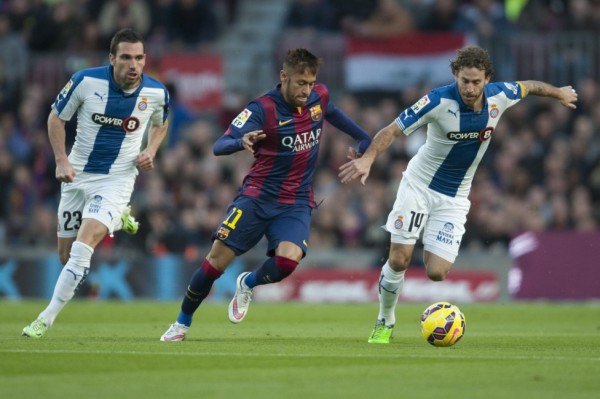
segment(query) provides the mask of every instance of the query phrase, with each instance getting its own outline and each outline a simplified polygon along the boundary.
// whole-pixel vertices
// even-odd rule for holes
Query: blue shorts
[[[274,256],[275,250],[280,243],[284,241],[292,242],[301,248],[304,256],[306,255],[310,232],[310,223],[312,208],[308,205],[290,205],[239,195],[229,204],[225,219],[213,234],[213,238],[221,241],[235,252],[238,257],[252,248],[265,236],[268,242],[267,256]]]

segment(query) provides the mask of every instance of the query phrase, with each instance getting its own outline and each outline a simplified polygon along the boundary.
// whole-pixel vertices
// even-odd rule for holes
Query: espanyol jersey
[[[112,66],[107,66],[82,70],[75,73],[57,97],[52,107],[60,119],[69,121],[77,111],[77,132],[74,145],[69,155],[69,160],[76,171],[81,171],[99,174],[121,174],[138,173],[134,162],[139,153],[143,137],[149,122],[161,127],[168,116],[169,96],[167,90],[161,82],[146,75],[142,75],[142,82],[134,92],[129,94],[120,89],[112,77]]]
[[[306,204],[315,208],[312,185],[315,171],[324,120],[337,109],[329,100],[329,92],[323,84],[315,84],[306,104],[301,107],[294,107],[286,103],[278,87],[253,101],[235,118],[226,133],[238,138],[251,131],[262,130],[267,136],[256,144],[255,160],[244,180],[241,194],[258,198],[275,198],[279,204]]]
[[[427,125],[427,140],[409,162],[405,175],[424,184],[434,191],[453,197],[467,197],[469,193],[475,171],[489,145],[489,141],[503,112],[523,98],[524,88],[520,82],[503,82],[501,83],[488,83],[484,89],[484,104],[481,112],[475,112],[464,104],[460,97],[456,83],[432,90],[411,107],[402,112],[395,121],[407,136],[422,126]]]

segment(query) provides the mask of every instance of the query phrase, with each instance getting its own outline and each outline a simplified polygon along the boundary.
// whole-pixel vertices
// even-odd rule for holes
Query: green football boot
[[[127,206],[124,210],[121,217],[122,223],[122,230],[126,233],[131,235],[135,235],[139,228],[139,224],[131,214],[131,206]]]
[[[30,324],[22,329],[22,336],[26,336],[32,338],[41,338],[46,332],[49,328],[45,319],[43,318],[38,318]]]
[[[368,343],[383,344],[389,344],[391,336],[392,336],[393,330],[394,325],[386,325],[384,319],[379,319],[376,323],[374,328],[368,340]]]

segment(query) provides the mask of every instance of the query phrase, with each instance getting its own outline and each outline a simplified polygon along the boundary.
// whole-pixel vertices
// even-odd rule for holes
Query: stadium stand
[[[106,62],[103,42],[116,27],[104,23],[113,8],[144,4],[148,19],[138,22],[148,35],[147,51],[153,63],[169,48],[188,53],[217,54],[223,58],[224,102],[218,111],[188,113],[189,104],[174,102],[188,118],[173,135],[179,139],[161,150],[155,175],[140,176],[132,207],[143,225],[137,237],[117,237],[105,246],[133,254],[131,260],[162,253],[176,254],[191,263],[210,241],[210,233],[220,221],[222,208],[236,193],[241,173],[252,159],[243,156],[216,160],[211,151],[212,142],[222,134],[232,117],[230,109],[237,109],[248,99],[276,83],[272,80],[286,48],[301,46],[308,47],[325,60],[320,77],[336,97],[336,103],[373,134],[427,89],[427,82],[419,82],[400,92],[351,92],[345,89],[344,68],[348,25],[366,23],[371,15],[364,13],[341,27],[342,12],[350,13],[348,1],[206,0],[197,3],[204,9],[197,15],[212,15],[210,31],[189,33],[174,19],[189,2],[181,0],[143,2],[103,0],[35,2],[11,0],[0,5],[0,257],[32,247],[54,250],[55,240],[52,216],[56,210],[59,183],[54,179],[54,164],[44,125],[52,101],[73,70]],[[417,33],[450,32],[466,34],[491,52],[499,80],[540,79],[558,85],[573,84],[580,94],[577,111],[569,113],[554,104],[538,99],[512,108],[494,134],[494,140],[477,175],[472,193],[472,207],[462,248],[475,253],[484,249],[506,256],[509,240],[521,231],[599,231],[600,215],[600,72],[595,66],[600,62],[599,2],[577,1],[585,10],[570,7],[567,1],[535,2],[507,20],[500,1],[491,1],[494,10],[477,9],[479,2],[435,1],[397,1]],[[396,190],[401,171],[423,139],[423,133],[397,140],[387,154],[380,157],[372,172],[368,188],[340,185],[336,170],[343,161],[348,143],[337,140],[341,135],[325,135],[315,190],[316,197],[325,200],[313,219],[311,250],[323,258],[311,257],[313,264],[354,262],[376,267],[388,238],[381,229]],[[311,3],[325,3],[334,14],[313,29],[291,22],[286,18]],[[485,13],[493,27],[503,29],[490,36],[488,27],[472,25]],[[334,259],[328,255],[342,248],[351,256]],[[72,34],[76,20],[84,26],[83,35]],[[566,13],[569,18],[559,19],[556,13]]]

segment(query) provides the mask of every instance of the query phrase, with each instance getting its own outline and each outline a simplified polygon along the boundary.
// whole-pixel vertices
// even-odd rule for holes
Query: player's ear
[[[280,71],[280,81],[283,83],[288,77],[288,76],[287,72],[283,69],[281,70]]]

